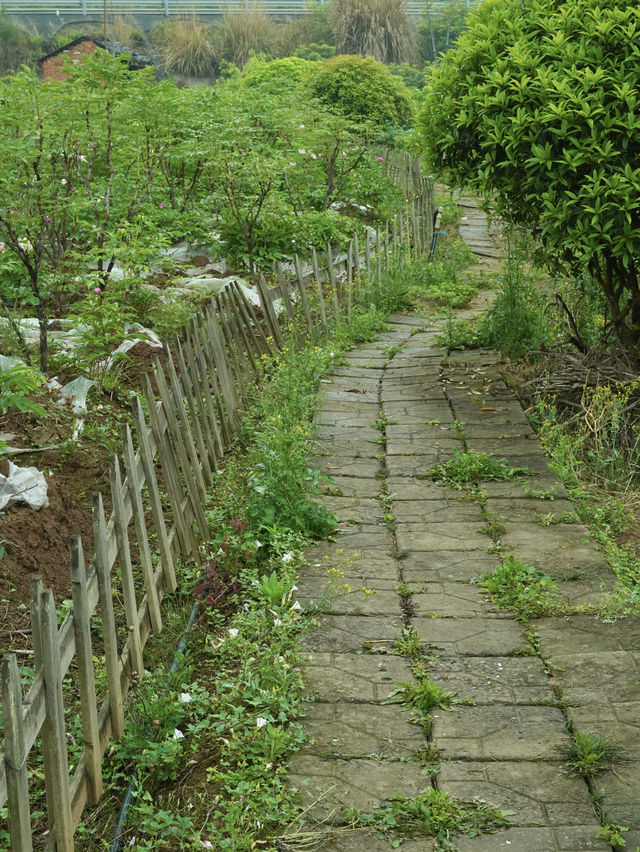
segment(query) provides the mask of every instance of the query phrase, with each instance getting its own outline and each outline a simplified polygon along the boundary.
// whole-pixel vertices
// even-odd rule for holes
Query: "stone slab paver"
[[[439,788],[464,801],[471,801],[477,797],[493,806],[513,813],[508,817],[514,825],[537,826],[591,826],[595,836],[599,827],[582,780],[568,777],[559,764],[536,761],[504,761],[486,760],[481,762],[455,761],[442,762],[438,780]]]
[[[371,643],[381,643],[381,647],[385,647],[393,642],[401,633],[403,626],[402,617],[382,616],[327,615],[320,618],[320,628],[306,636],[303,643],[308,650],[319,651],[360,652]]]
[[[443,759],[484,760],[554,760],[558,758],[558,748],[568,743],[564,716],[559,709],[544,706],[486,705],[482,706],[455,706],[449,711],[438,708],[434,710],[433,735]]]
[[[596,830],[592,827],[570,826],[565,828],[512,828],[492,834],[471,838],[456,838],[456,849],[460,852],[497,852],[501,850],[508,852],[611,852],[610,844],[596,838]]]
[[[475,656],[499,656],[512,655],[524,648],[527,644],[523,637],[522,628],[516,621],[486,617],[464,618],[431,618],[417,616],[410,621],[422,640],[444,655],[449,654]]]
[[[392,848],[388,840],[360,830],[344,827],[339,834],[332,836],[328,830],[328,839],[321,847],[322,852],[364,852],[388,852]],[[404,840],[401,847],[404,852],[433,852],[434,846],[433,842],[425,837],[418,840]]]
[[[469,522],[479,525],[483,522],[481,511],[477,505],[467,502],[442,499],[432,500],[400,501],[394,503],[394,514],[398,522],[413,525],[421,524],[424,529],[427,524],[438,524],[456,522]]]
[[[339,756],[343,759],[358,757],[409,758],[424,746],[424,737],[421,727],[400,716],[395,706],[334,703],[314,703],[305,712],[305,731],[313,741],[304,749],[304,753],[326,756]]]
[[[410,669],[405,658],[390,654],[384,655],[325,652],[313,652],[308,655],[304,665],[306,688],[321,701],[326,702],[339,701],[364,702],[370,704],[382,703],[389,697],[396,682],[411,680]]]
[[[538,705],[549,701],[549,691],[542,661],[537,657],[483,657],[477,656],[469,657],[457,656],[455,657],[441,657],[432,662],[430,667],[433,680],[446,692],[454,692],[458,700],[467,699],[473,701],[478,706],[486,705],[492,707],[503,704],[514,704]]]
[[[442,615],[453,618],[471,618],[477,616],[488,618],[494,618],[511,619],[511,615],[506,610],[496,610],[483,594],[478,586],[469,584],[428,582],[420,585],[408,582],[407,585],[412,589],[417,589],[409,600],[415,616],[427,616],[433,614]]]
[[[459,523],[421,524],[399,524],[397,531],[397,541],[399,549],[414,553],[446,550],[451,551],[459,550],[466,551],[477,550],[482,551],[487,549],[491,542],[487,535],[480,531],[480,522],[460,522]]]
[[[320,604],[324,612],[331,614],[360,615],[387,615],[400,617],[402,614],[401,601],[395,589],[383,590],[374,590],[367,586],[367,592],[359,591],[365,585],[361,582],[357,584],[345,578],[340,578],[337,587],[332,583],[327,597],[326,584],[320,595],[309,594],[305,583],[305,594],[298,594],[298,599],[305,608],[313,608],[313,604]],[[347,593],[339,592],[346,584],[354,591]]]
[[[444,550],[425,553],[407,554],[400,562],[403,578],[409,585],[425,582],[467,582],[480,575],[493,570],[499,563],[499,558],[494,554],[478,551],[448,551]]]
[[[289,783],[298,790],[303,806],[308,807],[307,816],[318,821],[344,822],[344,809],[356,807],[366,811],[378,802],[398,794],[412,798],[430,786],[428,778],[423,775],[419,764],[395,761],[326,759],[301,753],[289,763]]]

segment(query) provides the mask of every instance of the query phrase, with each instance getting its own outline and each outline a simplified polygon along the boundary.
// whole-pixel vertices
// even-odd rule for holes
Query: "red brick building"
[[[136,70],[153,65],[151,61],[146,57],[136,53],[119,43],[92,36],[82,36],[62,46],[38,60],[42,68],[43,77],[45,81],[66,79],[68,75],[65,67],[68,59],[74,64],[82,62],[84,57],[95,53],[98,48],[106,49],[113,55],[120,55],[126,53],[132,56],[127,66],[132,70]]]

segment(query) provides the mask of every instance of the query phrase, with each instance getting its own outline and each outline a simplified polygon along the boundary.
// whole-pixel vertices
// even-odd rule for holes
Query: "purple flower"
[[[165,202],[161,202],[159,206],[161,207],[159,208],[163,208],[166,207],[166,203]]]
[[[51,223],[52,221],[53,220],[49,217],[45,217],[45,223]]]
[[[101,292],[101,288],[99,287],[97,287],[93,289],[93,293],[97,295],[99,295]]]
[[[376,156],[376,161],[379,162],[383,162],[383,157],[379,156],[377,158]]]

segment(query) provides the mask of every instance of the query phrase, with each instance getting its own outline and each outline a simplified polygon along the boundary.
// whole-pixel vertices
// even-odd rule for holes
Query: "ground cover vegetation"
[[[531,3],[525,8],[509,0],[490,0],[472,11],[457,45],[433,71],[426,87],[420,124],[425,154],[432,168],[452,184],[484,196],[493,216],[506,223],[505,262],[497,281],[498,297],[485,316],[471,321],[445,323],[442,339],[451,349],[478,346],[499,349],[508,360],[503,375],[518,388],[534,425],[583,522],[587,523],[621,582],[613,593],[603,599],[601,614],[612,618],[638,609],[640,554],[638,547],[638,348],[640,308],[637,260],[640,247],[637,206],[640,171],[636,168],[640,141],[633,91],[638,55],[636,8],[629,2]],[[526,488],[536,494],[534,480]]]

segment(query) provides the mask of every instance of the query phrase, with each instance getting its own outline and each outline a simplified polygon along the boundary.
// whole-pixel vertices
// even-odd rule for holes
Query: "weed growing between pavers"
[[[574,731],[572,735],[572,740],[570,744],[560,749],[568,774],[572,777],[579,777],[588,778],[610,769],[613,761],[620,757],[622,752],[621,746],[609,737],[595,733]]]
[[[437,850],[453,849],[451,842],[452,835],[457,834],[472,837],[491,832],[510,825],[509,821],[498,809],[478,803],[468,803],[456,802],[446,793],[429,787],[413,798],[399,795],[379,804],[375,809],[369,812],[354,810],[348,813],[353,824],[373,828],[378,834],[390,838],[392,847],[398,847],[405,837],[427,836],[434,838]]]
[[[544,527],[547,527],[558,524],[574,524],[579,523],[580,519],[574,512],[567,512],[557,513],[551,512],[549,513],[534,513],[533,518],[535,522]]]
[[[511,465],[503,458],[496,457],[492,453],[454,450],[452,458],[443,463],[432,466],[421,478],[427,478],[444,485],[449,485],[460,490],[478,487],[481,482],[492,481],[505,481],[517,479],[532,473],[526,469]]]
[[[556,612],[561,605],[559,591],[550,577],[532,565],[527,565],[512,555],[507,555],[502,563],[491,571],[481,576],[477,581],[487,592],[497,607],[501,609],[514,609],[519,620],[526,620]]]

